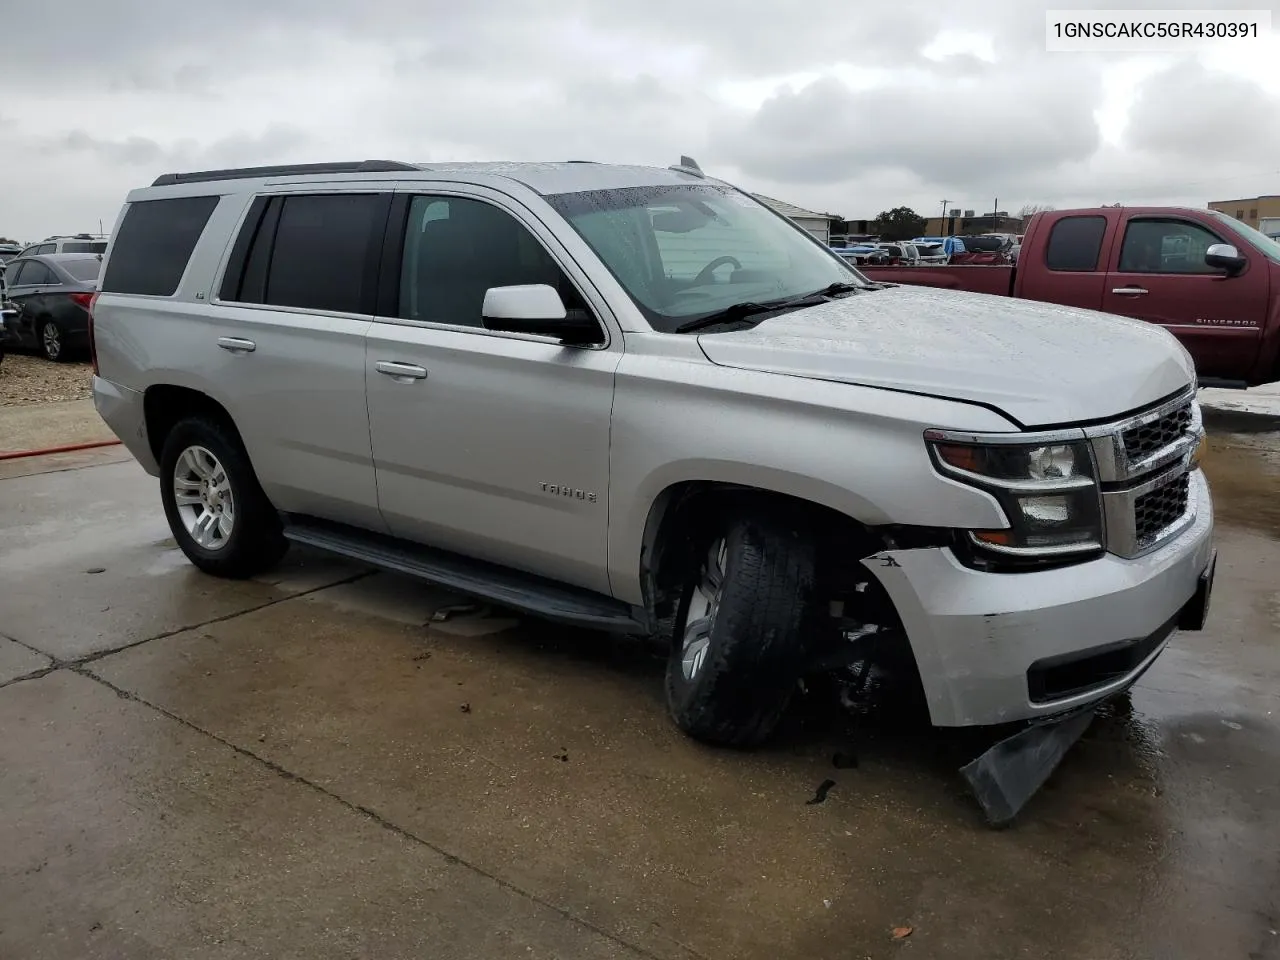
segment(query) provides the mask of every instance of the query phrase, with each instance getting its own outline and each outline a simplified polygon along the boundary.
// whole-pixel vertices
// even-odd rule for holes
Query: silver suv
[[[937,726],[988,724],[1056,714],[1124,690],[1152,663],[1176,628],[1201,628],[1213,577],[1212,504],[1197,459],[1202,433],[1190,356],[1161,328],[1062,306],[873,283],[803,230],[685,158],[669,170],[588,163],[420,165],[378,161],[166,175],[130,194],[115,227],[93,313],[96,408],[159,485],[172,533],[193,563],[214,576],[248,577],[278,561],[290,541],[316,546],[566,623],[650,636],[669,646],[666,698],[680,728],[707,741],[749,745],[769,735],[805,672],[875,662],[909,671]]]

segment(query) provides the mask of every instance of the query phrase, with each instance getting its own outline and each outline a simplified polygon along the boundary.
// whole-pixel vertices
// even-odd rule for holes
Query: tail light
[[[69,299],[76,304],[87,311],[91,310],[95,293],[78,292],[69,294]]]
[[[95,291],[91,294],[73,294],[72,299],[86,309],[88,313],[88,336],[92,368],[95,375],[99,373],[96,345],[93,313],[100,291]],[[86,298],[84,303],[78,298]]]

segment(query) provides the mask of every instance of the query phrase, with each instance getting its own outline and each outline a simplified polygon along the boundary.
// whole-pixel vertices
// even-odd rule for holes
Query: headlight
[[[962,440],[944,431],[927,431],[926,436],[935,465],[943,474],[991,493],[1000,503],[1010,524],[1008,529],[968,531],[970,540],[980,548],[1010,557],[1052,559],[1096,552],[1102,549],[1102,530],[1099,492],[1086,440],[1043,443]]]

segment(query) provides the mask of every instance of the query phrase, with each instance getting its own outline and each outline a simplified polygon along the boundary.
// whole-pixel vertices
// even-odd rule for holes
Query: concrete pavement
[[[1214,435],[1208,463],[1224,525],[1210,629],[1179,636],[1130,698],[1098,720],[1012,830],[988,831],[955,772],[980,747],[973,736],[833,722],[816,704],[800,704],[779,739],[756,753],[710,750],[684,739],[664,717],[659,662],[627,642],[535,624],[501,612],[453,623],[430,624],[431,611],[457,599],[421,584],[299,552],[268,577],[240,584],[209,580],[187,565],[167,534],[153,482],[131,462],[82,461],[0,486],[0,751],[0,957],[739,957],[1280,958],[1280,746],[1277,437]],[[858,768],[835,769],[832,754],[854,749]],[[824,804],[806,804],[826,778],[837,781]],[[904,943],[891,939],[896,926],[913,928]]]

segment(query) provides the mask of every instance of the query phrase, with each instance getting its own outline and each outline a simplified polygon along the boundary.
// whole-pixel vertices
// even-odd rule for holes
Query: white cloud
[[[904,203],[931,215],[944,195],[963,208],[987,208],[996,195],[1007,210],[1032,200],[1064,205],[1122,201],[1203,203],[1210,198],[1280,191],[1280,161],[1274,122],[1280,106],[1280,42],[1275,37],[1246,49],[1213,48],[1196,57],[1049,54],[1044,51],[1044,8],[1097,6],[1096,0],[989,0],[981,4],[753,4],[746,0],[651,0],[641,5],[592,0],[477,0],[461,5],[443,0],[229,0],[186,8],[180,21],[163,0],[63,0],[57,14],[76,30],[46,30],[11,15],[6,22],[6,98],[0,108],[0,234],[28,239],[112,222],[126,191],[172,169],[332,159],[577,159],[664,164],[691,153],[711,172],[793,202],[862,218]],[[1129,0],[1128,6],[1195,7],[1204,0]]]

